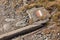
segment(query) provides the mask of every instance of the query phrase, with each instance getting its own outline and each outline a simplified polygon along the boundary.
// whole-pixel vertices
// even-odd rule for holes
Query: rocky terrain
[[[44,29],[33,32],[22,36],[19,36],[11,40],[60,40],[60,27],[55,24],[50,26],[48,27],[50,28],[44,28]]]
[[[39,32],[35,33],[32,35],[32,33],[25,36],[21,36],[20,38],[20,36],[16,38],[11,39],[14,40],[21,40],[19,39],[24,40],[60,40],[60,0],[0,0],[0,35],[2,35],[2,34],[10,32],[17,29],[25,27],[34,23],[35,22],[42,20],[50,19],[49,20],[46,24],[46,26],[43,26],[47,28],[42,28]],[[41,13],[40,15],[38,14]],[[31,37],[31,38],[30,39],[30,37]]]

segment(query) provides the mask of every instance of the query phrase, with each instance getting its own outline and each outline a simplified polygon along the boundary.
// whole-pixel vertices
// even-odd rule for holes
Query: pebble
[[[7,23],[8,24],[4,24],[3,27],[4,31],[8,31],[11,30],[11,25]]]
[[[16,20],[11,18],[10,18],[6,18],[5,21],[8,22],[12,22]]]
[[[20,20],[22,21],[18,21],[16,24],[16,26],[26,26],[27,24],[25,21],[27,20]]]
[[[60,33],[57,34],[60,35]]]

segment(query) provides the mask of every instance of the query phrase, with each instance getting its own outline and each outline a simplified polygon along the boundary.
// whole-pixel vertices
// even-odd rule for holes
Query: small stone
[[[60,33],[57,34],[60,35]]]
[[[10,18],[6,18],[5,21],[7,22],[11,22],[16,20],[11,18]]]
[[[48,40],[48,38],[44,39],[47,40]]]
[[[26,26],[27,24],[25,21],[27,20],[20,20],[22,21],[18,21],[16,24],[16,26]]]
[[[9,31],[11,29],[11,25],[7,23],[8,24],[4,24],[3,27],[4,31]]]

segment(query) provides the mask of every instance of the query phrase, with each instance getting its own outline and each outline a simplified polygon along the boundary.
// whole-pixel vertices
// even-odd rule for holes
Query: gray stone
[[[11,18],[10,18],[6,18],[5,21],[8,22],[12,22],[16,20]]]
[[[16,25],[17,26],[26,26],[27,24],[25,21],[27,20],[25,19],[22,20],[17,22]]]
[[[8,24],[4,24],[3,27],[4,31],[8,31],[11,30],[11,25],[7,23]]]

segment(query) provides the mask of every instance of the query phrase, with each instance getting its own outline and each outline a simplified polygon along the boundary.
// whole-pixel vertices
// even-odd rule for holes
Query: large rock
[[[50,16],[49,12],[43,7],[39,7],[41,8],[33,8],[29,10],[26,11],[27,15],[28,13],[29,18],[33,20],[34,22],[38,20],[39,19],[40,20],[44,20],[49,18]]]

